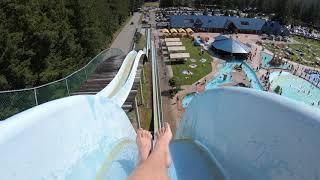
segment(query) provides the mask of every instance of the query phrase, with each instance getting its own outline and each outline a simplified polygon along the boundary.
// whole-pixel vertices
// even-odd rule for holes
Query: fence
[[[95,72],[97,65],[107,59],[117,56],[123,55],[123,52],[119,49],[107,49],[99,53],[96,57],[95,57],[86,65],[77,71],[62,79],[43,85],[37,87],[18,90],[2,91],[0,93],[0,120],[3,120],[13,115],[43,103],[56,99],[65,97],[76,91],[88,78],[91,74]]]

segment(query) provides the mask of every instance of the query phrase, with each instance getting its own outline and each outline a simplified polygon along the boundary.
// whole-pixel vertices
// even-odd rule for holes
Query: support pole
[[[136,117],[138,125],[138,130],[141,126],[140,119],[138,107],[137,102],[136,96],[134,101],[135,107],[135,109]]]
[[[70,95],[70,94],[67,78],[66,81],[65,80],[67,91],[69,97]]]
[[[38,105],[38,101],[37,96],[36,87],[34,90],[34,94],[36,106]]]

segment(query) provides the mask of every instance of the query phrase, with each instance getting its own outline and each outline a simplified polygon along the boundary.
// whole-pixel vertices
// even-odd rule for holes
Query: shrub
[[[275,88],[274,92],[281,95],[282,93],[282,89],[279,85]]]

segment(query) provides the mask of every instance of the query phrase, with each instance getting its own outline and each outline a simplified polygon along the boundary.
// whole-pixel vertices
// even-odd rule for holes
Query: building
[[[250,52],[251,52],[251,48],[248,46],[232,38],[229,38],[225,36],[221,35],[219,36],[217,36],[211,46],[213,51],[219,55],[222,56],[226,57],[230,57],[230,59],[238,59],[238,60],[242,59],[246,59]]]
[[[241,33],[258,34],[262,33],[262,28],[266,22],[266,21],[262,19],[250,18],[244,18],[224,16],[206,16],[184,15],[174,15],[176,16],[171,16],[170,20],[170,24],[171,28],[191,28],[197,31],[215,32],[234,33]]]
[[[262,28],[262,32],[267,34],[270,35],[275,35],[280,36],[278,35],[284,36],[288,36],[290,35],[290,31],[285,27],[281,26],[279,22],[275,21],[269,21],[265,23]]]

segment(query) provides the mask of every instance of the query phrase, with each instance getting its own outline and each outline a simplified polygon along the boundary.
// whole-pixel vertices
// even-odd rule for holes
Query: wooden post
[[[141,127],[140,119],[138,107],[137,102],[136,96],[134,100],[135,107],[136,119],[137,119],[138,129]]]
[[[141,104],[144,105],[144,101],[143,92],[142,88],[143,88],[141,80],[141,77],[139,81],[140,83],[140,92],[141,100]]]

